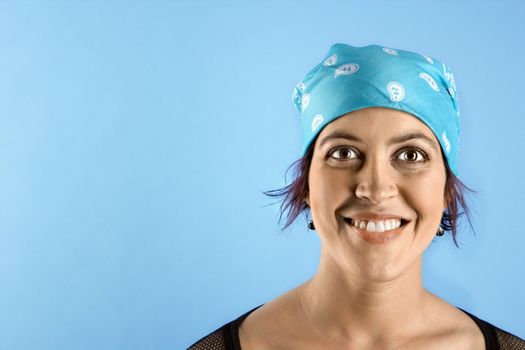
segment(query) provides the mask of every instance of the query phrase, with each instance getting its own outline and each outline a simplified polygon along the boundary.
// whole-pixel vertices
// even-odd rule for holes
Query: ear
[[[451,199],[448,193],[445,193],[444,197],[443,206],[443,211],[445,211],[448,207],[451,202]]]
[[[309,194],[307,194],[306,198],[304,200],[308,206],[309,208],[310,206]]]

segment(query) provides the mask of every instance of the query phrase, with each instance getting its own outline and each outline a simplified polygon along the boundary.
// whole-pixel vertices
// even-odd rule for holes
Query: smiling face
[[[312,218],[323,245],[323,259],[328,259],[329,265],[365,279],[377,281],[391,280],[421,261],[422,253],[434,238],[447,203],[445,196],[446,170],[439,143],[431,130],[415,116],[398,110],[377,107],[358,110],[337,119],[327,125],[317,137],[308,177],[309,193],[306,200],[312,212]],[[348,220],[364,213],[392,214],[410,220],[396,232],[370,233],[353,227]],[[403,136],[417,133],[427,138],[409,138],[405,141],[393,140]]]

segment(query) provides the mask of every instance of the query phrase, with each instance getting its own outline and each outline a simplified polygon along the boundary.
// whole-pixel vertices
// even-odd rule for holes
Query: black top
[[[252,312],[265,304],[262,304],[247,312],[236,319],[224,325],[213,332],[202,338],[188,348],[187,350],[242,350],[239,338],[239,327],[243,320]],[[482,332],[484,336],[486,346],[486,350],[525,350],[525,340],[522,339],[499,328],[485,321],[480,319],[464,310],[460,309],[462,311],[474,320]]]

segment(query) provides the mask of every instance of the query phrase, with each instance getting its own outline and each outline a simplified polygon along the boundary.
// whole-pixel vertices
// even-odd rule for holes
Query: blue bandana
[[[452,72],[444,63],[422,54],[374,45],[359,47],[338,43],[331,46],[323,61],[310,70],[294,89],[292,99],[295,106],[300,114],[303,144],[302,155],[305,155],[308,148],[327,124],[341,116],[353,111],[369,107],[386,107],[410,113],[422,121],[432,130],[440,144],[444,154],[453,173],[457,176],[456,159],[459,143],[459,131],[460,117],[455,80]]]

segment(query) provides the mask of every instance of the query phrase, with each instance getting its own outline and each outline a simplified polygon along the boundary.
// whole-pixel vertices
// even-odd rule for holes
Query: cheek
[[[410,203],[417,212],[418,217],[429,220],[428,222],[433,226],[439,224],[441,218],[443,213],[444,193],[445,181],[437,172],[436,175],[430,176],[424,176],[411,179],[410,183],[406,185],[406,192],[409,198]]]
[[[349,192],[348,175],[343,176],[342,172],[340,173],[332,171],[324,171],[321,169],[315,169],[314,175],[309,177],[309,193],[311,204],[313,210],[328,210],[333,211],[334,208],[348,198]]]
[[[347,177],[346,179],[342,176],[342,172],[329,171],[321,169],[315,169],[315,171],[309,179],[309,195],[312,217],[318,231],[322,237],[324,232],[333,232],[338,230],[337,210],[343,206],[350,196]]]

